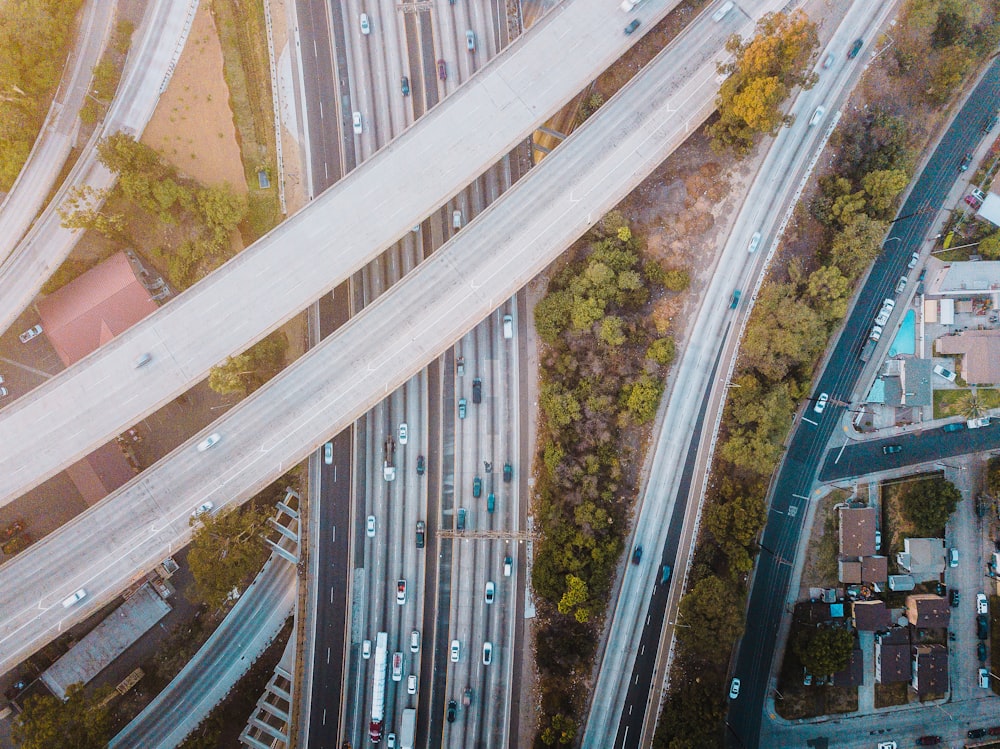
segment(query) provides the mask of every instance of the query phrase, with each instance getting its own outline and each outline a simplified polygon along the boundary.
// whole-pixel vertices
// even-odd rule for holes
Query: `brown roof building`
[[[950,609],[945,598],[932,594],[914,594],[906,597],[906,616],[911,625],[920,628],[947,628],[950,621]]]
[[[842,559],[838,561],[838,581],[848,584],[861,584],[862,562],[855,559]]]
[[[888,578],[888,561],[887,557],[881,556],[866,556],[861,561],[861,582],[868,584],[876,584],[880,585],[885,584]]]
[[[948,674],[948,654],[947,649],[944,645],[935,644],[931,645],[922,645],[913,647],[913,664],[911,685],[921,698],[936,695],[942,695],[946,693],[949,687]]]
[[[895,627],[884,633],[875,635],[875,672],[876,682],[885,684],[907,682],[911,680],[911,666],[909,633],[906,628]]]
[[[848,664],[844,669],[833,674],[833,684],[836,686],[857,686],[863,683],[863,656],[860,649],[856,648],[851,651]]]
[[[962,377],[971,385],[1000,383],[1000,330],[967,330],[956,334],[939,337],[934,343],[938,355],[963,355]]]
[[[83,358],[156,310],[157,306],[144,286],[139,282],[125,254],[118,253],[42,300],[37,305],[46,335],[64,364],[68,366]]]
[[[883,601],[878,600],[870,601],[854,601],[852,605],[852,615],[855,628],[860,631],[876,631],[887,630],[891,623],[891,614]]]
[[[876,509],[872,507],[840,508],[840,526],[839,530],[840,554],[849,557],[857,557],[870,556],[875,554]]]

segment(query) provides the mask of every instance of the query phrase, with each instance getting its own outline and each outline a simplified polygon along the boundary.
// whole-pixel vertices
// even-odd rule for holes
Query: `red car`
[[[970,195],[965,196],[964,201],[971,207],[977,211],[981,205],[981,201],[977,199],[974,195],[970,194]]]
[[[447,70],[445,61],[442,58],[437,61],[437,68],[439,79],[443,81],[447,79]]]
[[[916,744],[922,746],[934,746],[938,745],[941,741],[941,737],[932,735],[924,736],[917,739]]]

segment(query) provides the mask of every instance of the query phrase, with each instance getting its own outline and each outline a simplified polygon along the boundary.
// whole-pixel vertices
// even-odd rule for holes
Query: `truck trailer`
[[[370,738],[372,743],[376,744],[380,742],[382,738],[384,715],[386,683],[386,674],[388,653],[387,648],[387,632],[378,632],[376,640],[376,649],[373,661],[374,672],[373,683],[373,691],[370,730]]]
[[[416,710],[413,708],[407,708],[402,711],[400,732],[399,735],[399,749],[413,749],[415,743],[416,721]]]

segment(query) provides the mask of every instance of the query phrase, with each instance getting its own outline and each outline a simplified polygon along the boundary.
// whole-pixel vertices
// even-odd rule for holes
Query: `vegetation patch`
[[[900,705],[906,705],[909,701],[909,682],[901,682],[903,683],[888,684],[874,683],[874,707],[878,709],[883,708]]]
[[[931,136],[924,126],[945,116],[940,104],[954,96],[971,68],[953,65],[944,52],[922,55],[941,19],[956,12],[965,20],[976,16],[959,43],[973,49],[989,40],[988,50],[997,44],[996,2],[984,13],[949,0],[912,0],[905,5],[891,48],[897,59],[872,65],[867,77],[877,79],[878,89],[864,92],[868,104],[845,108],[845,116],[831,139],[834,156],[808,207],[791,226],[765,286],[760,290],[742,345],[740,362],[727,403],[699,540],[690,576],[691,594],[711,575],[725,581],[742,617],[746,575],[757,549],[756,538],[764,523],[763,504],[768,482],[780,457],[794,414],[811,391],[814,370],[833,333],[841,324],[858,281],[876,257],[920,152]],[[719,121],[711,126],[716,148],[729,148],[738,155],[748,152],[761,133],[772,133],[786,120],[778,115],[783,100],[775,94],[794,85],[810,85],[804,71],[813,68],[815,35],[798,15],[787,19],[761,19],[758,35],[788,35],[781,39],[730,43],[735,56],[719,99]],[[732,641],[720,637],[714,657],[704,658],[683,646],[687,630],[677,635],[678,650],[654,746],[673,749],[722,745],[723,737],[721,716],[725,708],[726,679]],[[827,687],[823,713],[856,710],[857,689]],[[717,505],[726,506],[735,500],[739,503],[729,515],[743,520],[737,527],[710,522]],[[795,64],[756,59],[771,50],[795,51]],[[928,523],[931,519],[908,505],[912,523]],[[755,88],[762,92],[755,111],[748,103]]]
[[[27,159],[43,124],[61,76],[73,40],[74,20],[83,0],[24,0],[5,3],[0,18],[0,90],[4,91],[0,99],[0,192],[9,191]]]
[[[967,389],[934,390],[934,419],[954,416],[962,416],[967,419],[978,418],[987,410],[1000,407],[1000,389],[979,387]]]
[[[663,391],[665,374],[674,357],[674,339],[657,331],[650,321],[650,299],[664,292],[665,271],[658,263],[644,258],[642,246],[618,212],[610,212],[593,230],[583,246],[573,249],[535,309],[535,325],[544,345],[541,360],[539,455],[533,510],[541,535],[535,554],[532,583],[539,600],[537,648],[542,714],[535,746],[572,745],[586,708],[587,680],[601,621],[624,546],[635,489],[635,459],[645,426],[654,418]]]

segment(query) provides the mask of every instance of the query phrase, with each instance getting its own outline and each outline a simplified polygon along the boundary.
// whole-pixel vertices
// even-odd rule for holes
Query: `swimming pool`
[[[915,351],[915,311],[910,308],[905,314],[899,330],[889,350],[889,356],[894,356],[902,354],[912,355]]]

